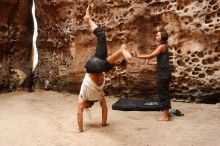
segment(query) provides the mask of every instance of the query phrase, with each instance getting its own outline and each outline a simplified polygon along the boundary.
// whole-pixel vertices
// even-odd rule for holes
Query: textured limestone
[[[27,76],[25,73],[18,69],[13,69],[11,70],[12,74],[12,80],[15,81],[16,85],[21,85],[23,83]]]
[[[1,65],[0,72],[0,89],[8,88],[11,91],[15,90],[19,86],[27,87],[29,83],[31,71],[31,60],[32,38],[32,22],[31,9],[32,1],[20,0],[0,0],[0,19],[1,17],[0,26],[0,67]],[[26,76],[26,80],[22,78]],[[19,74],[22,72],[23,75]]]
[[[170,55],[170,61],[173,79],[172,78],[171,89],[172,97],[193,100],[195,99],[200,100],[204,97],[212,97],[220,94],[220,73],[219,69],[220,63],[220,2],[217,0],[199,0],[197,1],[189,0],[122,0],[118,1],[110,0],[93,0],[94,6],[91,10],[93,19],[105,30],[108,43],[109,54],[117,50],[122,43],[126,43],[129,50],[134,50],[140,53],[150,53],[155,49],[154,38],[157,30],[162,27],[166,29],[169,35]],[[86,60],[95,50],[96,41],[95,37],[89,30],[88,25],[83,23],[83,18],[88,1],[86,0],[42,0],[36,2],[36,14],[39,27],[37,45],[39,53],[39,60],[35,74],[37,85],[48,89],[78,91],[85,72],[84,65]],[[116,65],[112,71],[106,75],[106,93],[127,97],[152,97],[156,96],[156,66],[146,65],[145,60],[134,59],[132,64],[128,64],[124,63]],[[8,54],[8,49],[1,49],[2,51],[0,66],[1,70],[5,77],[9,74],[4,56]],[[9,37],[2,37],[3,36],[8,36],[7,33],[14,34],[5,27],[1,27],[1,37],[0,43],[8,46],[3,48],[9,48],[7,43]],[[11,6],[17,3],[6,1],[3,3]],[[6,16],[8,9],[0,14]]]
[[[156,32],[159,28],[164,27],[168,31],[171,56],[170,61],[172,69],[172,78],[171,90],[173,97],[180,98],[190,99],[198,98],[203,95],[218,94],[220,90],[220,73],[219,69],[220,63],[220,39],[220,20],[219,1],[215,0],[201,0],[197,1],[187,0],[165,0],[161,1],[155,0],[123,0],[119,1],[109,0],[96,0],[92,9],[92,15],[94,20],[103,28],[106,33],[108,44],[110,54],[119,48],[121,43],[126,43],[129,50],[135,50],[141,53],[149,53],[153,51],[154,47],[154,37]],[[78,86],[73,86],[74,89],[78,89],[85,71],[84,64],[86,60],[94,51],[96,43],[94,35],[89,30],[87,25],[83,23],[82,17],[84,16],[86,7],[88,1],[52,0],[54,1],[37,1],[37,16],[39,24],[39,32],[38,47],[40,55],[39,72],[39,79],[43,81],[49,78],[50,81],[64,80]],[[131,97],[144,96],[155,96],[156,92],[155,73],[155,66],[147,66],[144,60],[134,59],[133,64],[128,64],[116,65],[114,69],[107,75],[106,82],[106,92],[110,94],[112,93]],[[55,86],[50,82],[52,87]]]

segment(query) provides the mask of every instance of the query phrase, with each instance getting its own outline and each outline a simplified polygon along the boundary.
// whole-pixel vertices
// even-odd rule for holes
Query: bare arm
[[[103,97],[101,103],[100,101],[100,105],[102,108],[102,126],[107,126],[106,120],[107,122],[107,116],[108,110],[106,102],[105,97]]]
[[[81,97],[79,97],[79,100],[77,104],[78,104],[77,109],[77,119],[79,130],[79,132],[83,132],[83,112],[84,108],[83,105],[83,101]]]
[[[144,55],[139,55],[138,53],[137,58],[144,59],[151,59],[157,56],[161,53],[164,52],[164,48],[165,49],[163,45],[160,45],[157,49],[150,54]]]

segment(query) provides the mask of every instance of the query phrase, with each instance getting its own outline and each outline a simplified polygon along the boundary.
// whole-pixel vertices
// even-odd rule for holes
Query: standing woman
[[[136,55],[137,58],[145,59],[151,59],[155,57],[157,58],[157,91],[162,105],[163,111],[163,113],[161,117],[156,120],[163,121],[169,121],[169,110],[171,107],[171,105],[169,97],[169,86],[171,79],[171,73],[169,67],[169,54],[167,42],[168,38],[168,35],[166,31],[165,30],[161,30],[157,32],[156,37],[157,48],[151,54],[143,55]],[[154,63],[150,63],[149,60],[148,60],[148,64],[152,64]]]

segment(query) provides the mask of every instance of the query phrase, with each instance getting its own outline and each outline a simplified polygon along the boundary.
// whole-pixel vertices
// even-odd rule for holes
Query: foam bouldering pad
[[[112,105],[112,109],[114,110],[131,111],[158,111],[162,110],[162,109],[159,99],[132,99],[122,98],[117,101],[117,102]]]

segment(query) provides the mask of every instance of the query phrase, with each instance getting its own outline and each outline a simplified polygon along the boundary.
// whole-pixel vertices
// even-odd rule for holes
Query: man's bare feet
[[[87,7],[85,16],[83,18],[85,22],[87,22],[91,19],[89,9],[90,9],[90,5],[87,6],[89,7]]]
[[[132,56],[129,51],[126,50],[126,45],[124,44],[122,44],[121,47],[122,52],[126,61],[129,62],[131,61],[132,57]]]
[[[164,110],[162,116],[158,118],[157,117],[157,121],[169,121],[170,120],[169,116],[170,118],[169,111],[170,110]]]

